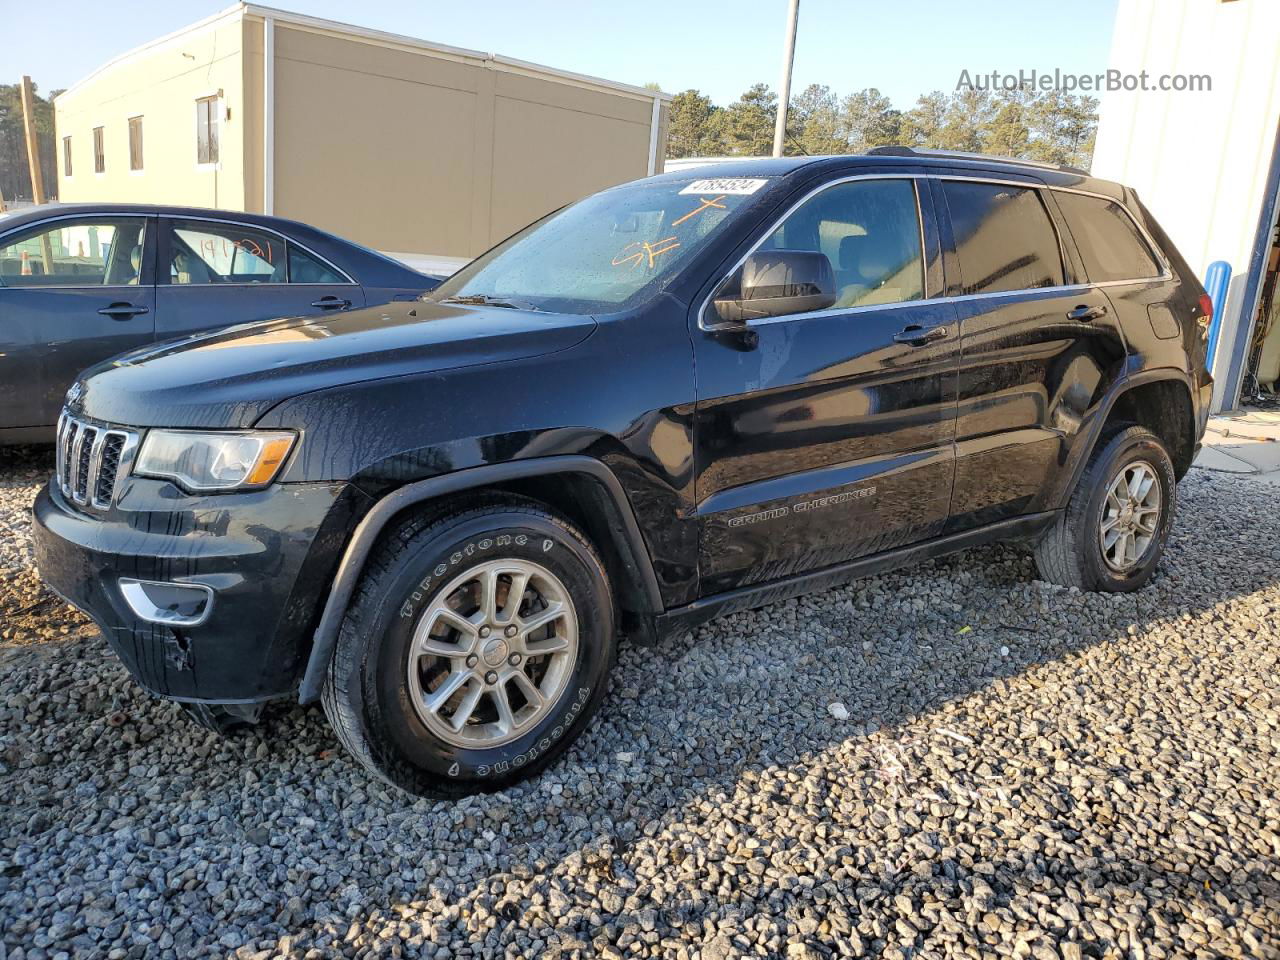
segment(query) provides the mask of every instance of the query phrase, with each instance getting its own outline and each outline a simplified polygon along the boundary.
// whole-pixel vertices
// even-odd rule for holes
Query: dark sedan
[[[51,441],[65,392],[81,369],[126,350],[208,329],[284,316],[317,315],[416,297],[440,282],[373,251],[304,224],[280,218],[207,209],[119,204],[44,205],[0,216],[0,444]]]

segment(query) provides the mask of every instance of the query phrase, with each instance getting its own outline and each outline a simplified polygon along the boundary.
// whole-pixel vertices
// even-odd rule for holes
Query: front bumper
[[[346,484],[279,484],[262,491],[197,497],[185,495],[167,482],[131,478],[126,490],[109,512],[95,513],[78,509],[47,484],[33,506],[35,556],[41,576],[54,591],[92,618],[136,681],[154,695],[180,700],[215,702],[255,702],[288,695],[295,690],[308,653],[314,621],[350,531],[361,512],[363,495]],[[140,620],[122,594],[119,579],[206,585],[212,592],[212,607],[202,622],[184,627]]]

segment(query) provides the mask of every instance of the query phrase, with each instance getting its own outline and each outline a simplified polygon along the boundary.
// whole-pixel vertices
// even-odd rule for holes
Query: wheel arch
[[[426,503],[462,493],[488,491],[515,493],[538,499],[580,526],[600,549],[618,590],[621,609],[644,615],[661,613],[663,605],[651,559],[627,496],[616,476],[603,462],[583,455],[561,455],[480,466],[410,483],[385,495],[362,519],[351,536],[337,568],[313,638],[298,696],[301,704],[318,700],[345,612],[369,558],[381,536],[400,517]]]
[[[1141,425],[1155,433],[1165,444],[1174,465],[1176,478],[1181,479],[1189,468],[1196,452],[1197,440],[1195,409],[1190,379],[1185,372],[1174,368],[1159,368],[1134,374],[1118,382],[1099,404],[1082,431],[1065,474],[1067,479],[1052,502],[1056,508],[1064,507],[1075,490],[1108,425],[1123,420]]]

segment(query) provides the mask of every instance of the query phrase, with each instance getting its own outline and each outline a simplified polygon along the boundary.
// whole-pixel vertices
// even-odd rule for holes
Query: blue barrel
[[[1206,352],[1206,366],[1212,371],[1217,342],[1222,323],[1232,268],[1226,261],[1215,261],[1208,267],[1204,285],[1213,305],[1213,314],[1208,333],[1208,340]]]

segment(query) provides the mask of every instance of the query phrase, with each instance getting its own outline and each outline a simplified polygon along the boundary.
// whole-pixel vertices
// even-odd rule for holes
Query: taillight
[[[1213,302],[1208,294],[1204,293],[1199,298],[1199,306],[1201,314],[1197,321],[1201,328],[1202,339],[1207,339],[1214,311]]]

